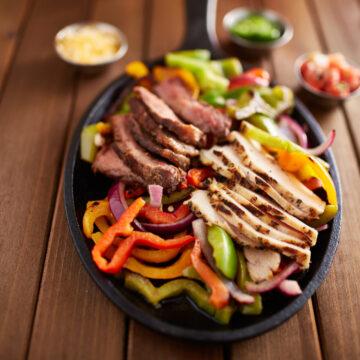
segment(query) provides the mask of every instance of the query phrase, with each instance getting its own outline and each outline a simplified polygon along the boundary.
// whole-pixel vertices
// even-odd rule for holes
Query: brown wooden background
[[[336,128],[337,138],[333,147],[341,174],[344,204],[344,216],[340,246],[328,277],[316,294],[297,315],[275,330],[252,340],[227,345],[199,344],[167,338],[147,329],[126,317],[99,290],[85,271],[76,253],[69,234],[64,214],[62,176],[65,152],[73,129],[89,103],[101,89],[122,72],[125,63],[134,59],[155,57],[179,45],[185,28],[182,0],[0,0],[0,144],[1,148],[0,191],[0,359],[148,359],[360,359],[360,184],[359,167],[360,145],[360,98],[352,100],[344,105],[331,110],[322,110],[315,106],[310,106],[325,131]],[[339,51],[360,63],[360,0],[218,0],[218,34],[225,43],[226,37],[221,27],[221,19],[228,10],[241,5],[264,6],[275,9],[289,18],[295,29],[294,39],[286,46],[275,51],[261,62],[279,82],[296,88],[293,63],[299,54],[310,50]],[[52,44],[55,33],[64,25],[84,19],[103,20],[119,26],[127,35],[130,46],[125,58],[100,76],[91,78],[73,71],[56,58]]]

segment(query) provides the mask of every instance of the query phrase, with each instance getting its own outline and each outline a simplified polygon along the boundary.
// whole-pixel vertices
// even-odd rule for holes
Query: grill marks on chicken
[[[143,179],[146,184],[158,184],[170,191],[174,191],[177,187],[185,178],[185,172],[182,170],[172,165],[168,164],[153,157],[138,144],[133,137],[131,129],[136,125],[133,115],[117,115],[110,118],[113,130],[115,143],[115,148],[117,153],[123,161],[132,171]]]
[[[205,103],[193,99],[180,79],[176,78],[171,78],[161,82],[155,87],[155,91],[172,110],[181,118],[188,123],[192,124],[203,131],[206,134],[211,134],[217,138],[224,138],[228,135],[231,124],[230,118],[219,110]]]

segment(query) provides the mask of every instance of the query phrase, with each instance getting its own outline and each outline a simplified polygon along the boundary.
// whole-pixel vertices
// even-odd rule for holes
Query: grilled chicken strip
[[[247,263],[247,268],[249,272],[251,279],[255,282],[259,282],[271,279],[273,277],[273,273],[277,271],[279,268],[281,260],[281,257],[279,253],[269,250],[264,249],[244,248],[244,255],[246,259]]]
[[[162,186],[168,191],[174,191],[177,187],[185,178],[185,172],[182,170],[176,167],[158,160],[153,157],[141,147],[138,144],[133,137],[131,131],[135,124],[134,116],[130,115],[115,115],[110,118],[113,130],[115,143],[115,150],[127,166],[134,172],[143,179],[146,184],[157,184]]]
[[[182,155],[191,157],[195,157],[199,155],[199,151],[193,146],[185,143],[176,138],[176,137],[166,130],[154,120],[146,110],[145,106],[139,99],[133,98],[130,101],[130,106],[135,116],[136,120],[140,125],[142,129],[155,139],[158,144],[175,152]]]
[[[151,153],[158,155],[162,157],[177,166],[183,169],[188,170],[190,163],[190,159],[183,155],[174,152],[170,150],[159,145],[141,129],[140,125],[135,121],[131,130],[133,135],[136,140],[140,145]]]
[[[260,220],[244,207],[238,203],[228,194],[226,190],[218,186],[216,182],[213,182],[210,186],[210,190],[212,194],[211,199],[214,199],[223,204],[230,209],[240,219],[244,222],[252,227],[256,232],[273,238],[286,243],[298,246],[302,248],[308,247],[308,244],[302,240],[283,233],[268,225]],[[249,235],[246,236],[250,237]]]
[[[197,216],[203,218],[205,222],[208,226],[216,225],[222,228],[230,234],[234,238],[238,237],[236,229],[232,229],[231,225],[227,223],[227,221],[221,217],[219,213],[215,211],[213,207],[210,202],[210,195],[208,191],[204,190],[196,190],[192,192],[190,199],[185,202],[192,210]],[[244,237],[241,244],[248,246],[255,246],[255,243],[251,240]]]
[[[229,132],[231,124],[231,120],[229,117],[213,107],[193,99],[181,80],[177,78],[171,78],[163,81],[154,88],[156,92],[174,111],[178,115],[187,122],[192,124],[207,134],[211,134],[219,138],[225,138]]]
[[[211,192],[215,194],[217,198],[222,200],[224,204],[230,208],[242,219],[259,232],[273,237],[282,241],[302,247],[310,246],[310,240],[306,237],[300,238],[281,231],[275,227],[265,222],[264,223],[258,215],[260,211],[248,204],[244,204],[244,200],[236,201],[242,196],[236,196],[237,194],[223,185],[213,181],[209,188]],[[254,214],[251,210],[255,211]]]
[[[144,104],[147,110],[158,124],[162,125],[175,134],[185,143],[201,147],[205,145],[206,139],[203,132],[193,125],[183,123],[168,106],[165,102],[145,88],[137,85],[133,90],[135,94]]]
[[[265,156],[258,150],[239,132],[233,131],[228,138],[236,144],[235,149],[244,165],[248,167],[261,177],[275,189],[279,193],[292,204],[308,214],[308,218],[315,218],[324,212],[325,204],[320,198],[305,186],[293,175],[282,170],[278,164]]]
[[[212,166],[212,168],[223,176],[230,179],[234,177],[243,185],[255,191],[260,190],[266,194],[287,211],[293,215],[301,219],[308,219],[307,215],[299,209],[291,204],[285,199],[265,181],[251,170],[243,165],[235,151],[231,146],[215,146],[208,150],[202,150],[200,154],[200,159],[204,164]]]
[[[92,165],[92,168],[95,173],[99,172],[109,177],[117,179],[125,183],[137,183],[141,185],[144,185],[143,179],[132,171],[116,153],[111,145],[104,145],[98,152]]]
[[[276,251],[287,257],[294,258],[301,268],[306,269],[309,267],[311,254],[309,248],[304,248],[278,240],[268,235],[263,234],[257,231],[236,215],[232,209],[222,203],[221,199],[217,198],[215,194],[212,195],[210,202],[214,209],[226,219],[228,223],[237,228],[241,234],[243,234],[248,238],[256,242],[256,248],[265,248]],[[240,244],[244,245],[241,239],[234,237],[234,240],[238,241]]]

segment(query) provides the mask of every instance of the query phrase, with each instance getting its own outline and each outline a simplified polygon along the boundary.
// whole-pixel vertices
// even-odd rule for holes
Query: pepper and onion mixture
[[[270,86],[270,74],[263,68],[254,68],[244,72],[238,59],[211,60],[208,50],[196,50],[170,53],[165,56],[165,65],[148,69],[142,62],[133,62],[127,66],[128,73],[144,86],[151,86],[151,81],[161,81],[170,77],[179,77],[188,87],[193,97],[226,113],[234,122],[226,143],[200,150],[200,156],[194,159],[184,182],[173,192],[165,193],[160,185],[130,186],[118,181],[111,187],[106,198],[88,202],[83,218],[84,235],[93,242],[92,257],[100,271],[122,278],[124,286],[138,293],[151,304],[158,307],[164,299],[185,294],[200,309],[220,324],[228,324],[236,311],[245,316],[262,314],[264,293],[276,290],[287,296],[301,295],[300,285],[291,275],[310,266],[310,247],[315,245],[318,232],[326,229],[338,210],[336,191],[329,172],[329,166],[320,156],[333,143],[335,132],[331,132],[326,142],[310,150],[306,130],[289,116],[295,103],[291,89],[280,85]],[[99,147],[111,133],[111,128],[106,121],[84,127],[81,136],[81,158],[92,163]],[[129,112],[129,94],[119,106],[118,113]],[[261,173],[261,165],[269,167],[268,175]]]

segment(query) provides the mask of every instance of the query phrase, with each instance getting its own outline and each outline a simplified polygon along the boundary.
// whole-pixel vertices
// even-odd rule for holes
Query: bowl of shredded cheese
[[[102,68],[107,65],[112,64],[124,56],[127,51],[128,46],[126,37],[119,29],[112,25],[100,22],[82,22],[69,25],[59,31],[55,37],[55,49],[59,57],[66,62],[70,64],[85,68]]]

